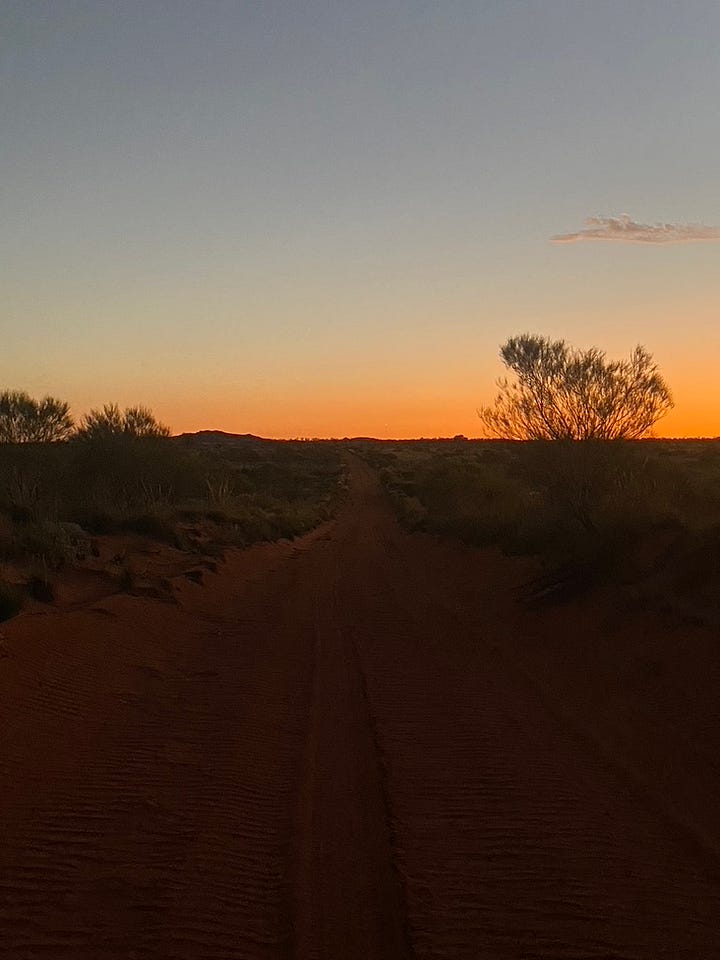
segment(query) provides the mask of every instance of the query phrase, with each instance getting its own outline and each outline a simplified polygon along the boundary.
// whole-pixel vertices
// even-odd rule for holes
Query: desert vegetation
[[[469,543],[529,558],[527,600],[569,596],[595,585],[609,584],[633,598],[667,606],[692,617],[720,622],[720,440],[679,440],[518,442],[458,440],[364,445],[360,453],[377,467],[401,519],[408,528],[461,539]]]
[[[66,440],[73,434],[74,426],[68,403],[49,396],[36,400],[24,391],[5,390],[0,393],[0,443],[28,443],[54,442]]]
[[[672,406],[671,392],[648,351],[639,345],[628,360],[610,362],[599,349],[579,350],[544,337],[524,335],[507,340],[499,354],[512,376],[500,380],[495,405],[477,411],[487,433],[497,439],[365,445],[361,453],[380,469],[382,478],[406,526],[533,558],[526,600],[570,596],[600,582],[620,587],[634,597],[662,603],[698,619],[720,620],[720,441],[667,441],[646,439],[648,432]]]
[[[23,394],[11,394],[6,408],[15,411],[7,419],[17,424],[12,433],[8,424],[0,456],[0,619],[18,611],[24,596],[52,599],[54,578],[60,569],[87,562],[99,549],[99,538],[146,537],[166,544],[168,548],[191,555],[215,553],[227,547],[300,535],[328,516],[339,487],[340,460],[332,443],[276,442],[212,434],[171,437],[169,429],[143,406],[121,410],[113,404],[90,412],[74,427],[66,406],[57,401],[34,402]],[[125,586],[133,579],[121,562],[114,573]],[[43,420],[59,425],[54,434],[42,428]]]
[[[92,410],[84,416],[74,433],[76,439],[86,441],[113,441],[119,439],[154,439],[171,437],[170,428],[157,420],[149,409],[143,406],[129,407],[122,412],[117,404],[107,404],[100,410]]]
[[[583,350],[572,347],[562,340],[551,341],[548,337],[525,334],[509,339],[500,349],[501,361],[514,377],[500,379],[494,405],[481,408],[478,412],[488,436],[511,440],[596,440],[637,439],[645,435],[673,406],[671,392],[650,353],[638,344],[628,360],[608,360],[604,352],[595,347]]]
[[[720,444],[713,441],[657,441],[645,436],[673,404],[671,392],[649,352],[639,345],[627,360],[611,361],[598,349],[577,350],[564,342],[527,334],[509,339],[499,353],[510,375],[500,381],[495,405],[478,410],[484,429],[495,439],[397,442],[357,441],[348,447],[376,467],[404,525],[528,558],[527,601],[570,596],[599,583],[612,584],[639,598],[665,603],[701,619],[720,619]],[[23,577],[6,575],[0,615],[11,615],[27,593],[39,599],[51,597],[54,572],[92,555],[98,537],[140,536],[161,542],[174,550],[200,554],[304,533],[330,514],[342,475],[339,442],[274,442],[213,432],[177,437],[146,408],[105,405],[73,423],[67,404],[49,396],[38,402],[24,393],[6,391],[0,398],[0,551],[6,565],[21,564]]]

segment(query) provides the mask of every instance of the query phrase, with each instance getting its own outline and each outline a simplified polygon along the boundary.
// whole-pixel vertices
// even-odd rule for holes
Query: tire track
[[[394,865],[386,794],[361,673],[346,632],[340,625],[334,586],[331,581],[331,590],[316,599],[316,670],[296,840],[295,909],[295,939],[293,956],[299,960],[320,960],[337,957],[360,960],[410,960],[400,879]]]

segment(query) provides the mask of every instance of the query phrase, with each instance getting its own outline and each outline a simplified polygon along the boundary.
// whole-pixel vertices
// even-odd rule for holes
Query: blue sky
[[[0,10],[0,113],[2,325],[0,384],[63,395],[78,412],[103,401],[147,402],[177,430],[207,426],[277,435],[477,433],[476,407],[492,396],[499,343],[526,329],[623,354],[640,340],[655,354],[675,389],[677,406],[667,430],[706,433],[720,417],[720,393],[713,374],[719,341],[716,244],[549,243],[552,236],[581,230],[586,217],[627,214],[640,223],[720,224],[717,186],[720,5],[714,2],[523,0],[416,2],[91,2],[5,2]]]

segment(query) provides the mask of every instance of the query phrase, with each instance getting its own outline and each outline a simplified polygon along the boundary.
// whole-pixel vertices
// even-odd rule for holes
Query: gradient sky
[[[4,0],[0,6],[0,385],[69,399],[76,414],[108,401],[149,404],[175,431],[214,428],[273,436],[424,436],[480,433],[476,407],[493,399],[499,345],[510,335],[530,330],[624,356],[639,341],[654,354],[674,391],[677,407],[657,431],[666,435],[720,435],[720,244],[716,242],[633,242],[640,235],[555,244],[550,238],[596,229],[585,219],[630,217],[634,225],[670,224],[670,239],[684,239],[674,225],[720,226],[720,113],[720,3],[713,0],[420,0]]]

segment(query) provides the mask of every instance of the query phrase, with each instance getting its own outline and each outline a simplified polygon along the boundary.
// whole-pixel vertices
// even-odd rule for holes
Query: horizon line
[[[257,440],[269,442],[351,442],[355,441],[392,442],[398,443],[423,441],[464,442],[508,442],[517,443],[534,442],[530,440],[516,440],[511,438],[468,436],[461,434],[440,436],[386,437],[377,437],[368,435],[340,436],[264,436],[248,432],[237,433],[217,428],[203,428],[195,431],[186,431],[172,434],[172,439],[179,439],[185,437],[193,437],[203,434],[214,434],[237,439]],[[720,434],[712,435],[694,435],[662,435],[634,438],[631,442],[674,441],[720,441]],[[549,440],[545,442],[559,442],[556,440]]]

